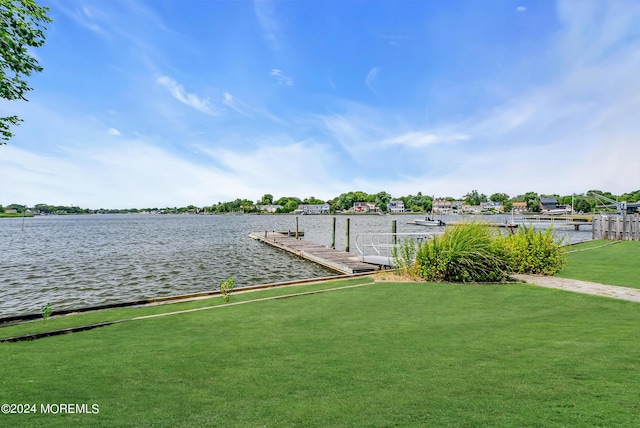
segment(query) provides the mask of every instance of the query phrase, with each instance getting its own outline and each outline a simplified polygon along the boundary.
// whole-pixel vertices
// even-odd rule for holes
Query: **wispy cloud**
[[[517,12],[524,12],[528,9],[526,7],[522,6],[518,6],[516,9]]]
[[[284,124],[284,121],[265,108],[255,107],[248,104],[239,99],[228,92],[224,92],[222,101],[224,105],[249,118],[260,117],[280,124]]]
[[[375,94],[376,94],[376,92],[374,86],[376,82],[380,69],[377,67],[373,67],[368,73],[365,79],[365,83],[368,88]]]
[[[450,143],[467,140],[470,138],[466,135],[461,134],[447,135],[426,134],[421,132],[410,132],[382,142],[383,144],[394,145],[402,145],[415,148],[419,148],[440,143]]]
[[[168,90],[172,96],[184,104],[204,113],[211,115],[216,115],[220,113],[218,109],[211,105],[209,99],[201,97],[195,94],[187,92],[183,86],[169,77],[165,76],[161,76],[157,78],[156,82]]]
[[[279,84],[288,86],[292,86],[293,84],[293,80],[290,76],[284,75],[280,69],[272,69],[269,74],[270,76],[276,80]]]
[[[108,133],[109,135],[116,136],[120,136],[121,134],[121,132],[117,129],[113,128],[109,128]]]
[[[270,47],[277,52],[280,50],[279,37],[280,29],[280,25],[276,17],[274,10],[274,3],[270,0],[254,0],[254,11],[259,24]]]

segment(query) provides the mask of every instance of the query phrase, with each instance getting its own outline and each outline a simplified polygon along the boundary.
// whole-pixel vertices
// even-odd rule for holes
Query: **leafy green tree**
[[[496,202],[502,202],[503,204],[507,201],[509,200],[509,196],[505,193],[493,193],[489,198],[491,201]]]
[[[356,191],[342,194],[330,202],[333,207],[338,210],[347,210],[353,207],[354,202],[375,202],[375,197],[361,191]]]
[[[620,196],[620,200],[623,201],[632,202],[636,202],[640,201],[640,190],[637,190],[629,193],[625,193]]]
[[[464,196],[464,200],[466,204],[473,205],[479,205],[487,200],[487,198],[485,194],[479,194],[477,190],[472,190],[472,191]]]
[[[325,202],[325,201],[318,199],[314,196],[310,196],[310,197],[304,199],[303,204],[315,205],[324,204]]]
[[[574,202],[574,210],[578,212],[580,212],[580,211],[584,213],[591,212],[593,208],[593,206],[586,198],[580,197],[582,198],[577,198]]]
[[[278,209],[277,213],[278,212],[283,213],[288,213],[292,212],[298,208],[298,205],[302,203],[300,199],[296,197],[282,197],[275,202],[276,205],[280,205],[284,208]]]
[[[387,207],[391,199],[391,195],[388,193],[383,191],[378,193],[375,196],[375,201],[376,205],[380,210],[385,211],[387,210]]]
[[[11,204],[4,208],[7,209],[14,209],[19,213],[23,213],[28,208],[24,205],[16,204]]]
[[[26,93],[32,89],[25,79],[34,72],[39,72],[43,70],[35,57],[31,55],[29,48],[41,47],[45,42],[44,29],[51,20],[46,14],[49,8],[40,6],[33,0],[0,0],[0,97],[7,100],[26,100]],[[0,144],[7,144],[3,141],[9,140],[13,135],[10,131],[10,126],[19,124],[22,120],[15,116],[0,117]]]
[[[537,193],[535,192],[526,192],[522,197],[522,201],[527,203],[527,210],[530,212],[540,212],[541,209],[539,201],[539,197]]]
[[[273,204],[274,197],[270,194],[265,194],[262,196],[261,203],[261,204],[268,205]]]

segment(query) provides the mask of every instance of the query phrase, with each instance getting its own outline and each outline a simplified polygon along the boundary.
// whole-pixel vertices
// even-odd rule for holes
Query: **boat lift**
[[[603,207],[608,208],[615,208],[618,215],[631,214],[639,211],[640,207],[640,201],[633,203],[629,203],[626,201],[619,202],[600,194],[593,192],[589,192],[588,195],[593,196],[599,201],[604,201],[610,203],[607,205],[603,205]]]

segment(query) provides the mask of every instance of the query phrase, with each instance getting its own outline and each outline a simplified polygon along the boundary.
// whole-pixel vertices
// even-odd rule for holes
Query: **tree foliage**
[[[33,72],[41,72],[42,68],[35,57],[29,53],[29,48],[41,47],[45,41],[44,31],[51,20],[46,14],[49,8],[40,6],[32,0],[0,0],[0,97],[7,100],[26,100],[26,93],[32,89],[26,80]],[[0,145],[13,136],[10,130],[11,125],[17,125],[21,120],[16,115],[5,117],[0,117]]]
[[[477,190],[472,190],[472,191],[464,196],[464,200],[466,204],[473,205],[479,205],[483,202],[487,202],[487,196],[484,194],[479,194]]]

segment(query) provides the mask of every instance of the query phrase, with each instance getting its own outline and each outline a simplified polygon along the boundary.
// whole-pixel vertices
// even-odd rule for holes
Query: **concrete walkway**
[[[625,287],[608,285],[585,281],[548,276],[543,276],[518,274],[512,276],[527,283],[548,288],[555,288],[573,292],[596,295],[606,297],[638,302],[640,302],[640,289],[629,288]]]

